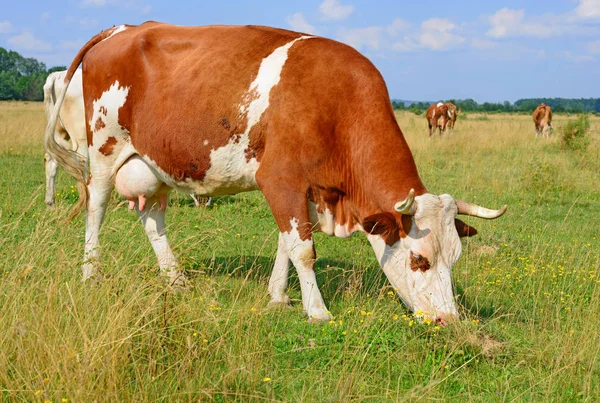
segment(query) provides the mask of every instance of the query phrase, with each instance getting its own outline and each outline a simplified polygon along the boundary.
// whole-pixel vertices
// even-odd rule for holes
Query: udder
[[[137,201],[140,212],[144,210],[146,205],[147,200],[154,196],[157,198],[162,210],[166,209],[167,196],[170,188],[157,178],[153,171],[143,159],[137,155],[129,158],[121,167],[118,171],[115,178],[115,186],[120,195],[129,200],[129,209],[133,210]]]

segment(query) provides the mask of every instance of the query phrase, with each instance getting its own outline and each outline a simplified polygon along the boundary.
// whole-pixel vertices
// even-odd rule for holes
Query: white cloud
[[[598,41],[589,42],[587,45],[587,49],[590,54],[600,54],[600,40],[596,40]]]
[[[420,48],[419,44],[414,41],[414,40],[407,36],[405,36],[401,42],[397,42],[392,45],[392,49],[399,52],[412,52],[416,51]]]
[[[425,21],[421,24],[421,31],[411,36],[405,36],[402,41],[397,42],[392,46],[393,50],[400,52],[412,52],[421,49],[427,49],[435,51],[446,51],[460,46],[465,40],[465,38],[453,32],[457,30],[456,25],[449,20],[444,18],[432,18]]]
[[[455,47],[463,43],[466,39],[461,36],[457,35],[452,32],[457,28],[452,22],[447,19],[437,18],[432,18],[423,22],[422,25],[423,32],[419,37],[419,41],[420,45],[431,50],[447,50]]]
[[[307,33],[314,34],[317,32],[314,26],[310,25],[305,19],[302,13],[296,13],[287,17],[286,18],[286,22],[293,30]]]
[[[343,20],[352,14],[354,10],[354,6],[350,5],[342,5],[339,0],[324,0],[319,6],[319,11],[321,12],[323,20]]]
[[[0,21],[0,34],[4,34],[13,32],[14,29],[12,24],[7,20],[3,21]]]
[[[525,19],[525,13],[524,9],[516,10],[505,8],[497,11],[493,16],[489,17],[489,22],[491,27],[485,34],[495,38],[502,38],[514,36],[527,36],[544,38],[561,35],[565,32],[565,26],[559,22],[557,18],[551,15],[547,15],[542,18],[533,18]]]
[[[338,32],[339,39],[343,42],[357,49],[357,50],[369,48],[376,50],[379,49],[382,37],[383,29],[382,27],[373,26],[373,27],[360,28],[351,30],[341,29]]]
[[[395,36],[402,32],[403,32],[409,29],[409,28],[413,25],[408,22],[400,18],[396,18],[387,28],[386,26],[386,32],[391,36]]]
[[[492,27],[487,31],[486,35],[499,38],[508,36],[511,31],[517,31],[520,24],[524,17],[524,10],[512,10],[507,8],[503,8],[495,13],[493,16],[489,17],[489,22]]]
[[[600,18],[600,0],[581,0],[579,5],[575,10],[575,16],[585,19],[595,19]]]
[[[7,44],[8,43],[16,48],[15,49],[21,50],[42,51],[51,51],[53,46],[49,43],[35,38],[32,32],[28,30],[23,30],[19,35],[12,37],[7,40]]]

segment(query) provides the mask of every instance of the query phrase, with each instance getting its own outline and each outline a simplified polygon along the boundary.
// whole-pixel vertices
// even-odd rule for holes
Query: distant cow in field
[[[533,119],[535,126],[536,136],[540,136],[549,137],[552,133],[552,123],[551,125],[552,118],[552,114],[551,107],[542,103],[534,110],[533,115]]]
[[[48,152],[75,176],[81,196],[76,208],[87,207],[83,280],[101,276],[99,265],[99,232],[113,187],[135,206],[159,262],[159,267],[173,284],[180,284],[186,279],[169,245],[165,230],[166,200],[172,188],[208,196],[261,190],[279,227],[278,250],[268,287],[273,305],[290,303],[287,293],[289,261],[297,268],[304,310],[311,321],[329,321],[332,317],[320,293],[314,270],[316,257],[312,233],[318,230],[344,239],[357,231],[366,234],[381,268],[405,304],[412,310],[440,324],[458,317],[450,271],[461,255],[460,237],[476,235],[476,230],[455,217],[460,213],[491,219],[501,216],[506,209],[490,210],[446,195],[429,194],[420,178],[412,154],[397,123],[385,83],[374,65],[352,47],[324,38],[274,28],[254,26],[181,27],[148,21],[140,26],[117,26],[95,36],[77,53],[65,80],[67,86],[76,68],[82,63],[91,180],[86,184],[80,158],[52,136],[62,99],[60,95],[44,139]]]
[[[445,104],[448,108],[448,113],[449,117],[448,119],[447,126],[445,126],[449,129],[453,129],[458,116],[462,110],[462,109],[459,105],[458,109],[457,106],[451,102],[446,102]]]
[[[429,129],[429,136],[431,137],[435,130],[439,129],[440,137],[445,130],[447,123],[451,117],[448,106],[441,102],[436,103],[438,104],[433,104],[427,109],[426,114],[426,118],[428,123]]]
[[[78,153],[87,166],[88,155],[87,132],[86,132],[81,69],[77,69],[73,76],[64,99],[55,131],[55,139],[65,147],[70,148]],[[44,102],[46,118],[49,119],[52,113],[57,95],[65,88],[64,80],[67,70],[50,73],[44,86]],[[45,203],[49,206],[55,206],[55,186],[58,164],[49,154],[45,153],[46,188]],[[203,202],[205,206],[211,206],[212,198],[198,198],[194,194],[190,194],[196,206],[200,206]]]
[[[85,124],[82,82],[82,77],[81,70],[76,70],[70,83],[63,102],[59,117],[59,122],[56,126],[54,133],[55,138],[64,147],[69,148],[78,153],[87,164],[88,153],[87,146],[87,134]],[[47,78],[44,87],[44,103],[46,118],[49,120],[54,108],[55,101],[58,95],[65,87],[64,81],[67,71],[52,72]],[[46,186],[45,203],[49,206],[54,206],[55,202],[55,184],[58,165],[56,161],[46,152],[44,158],[45,162],[46,180]]]

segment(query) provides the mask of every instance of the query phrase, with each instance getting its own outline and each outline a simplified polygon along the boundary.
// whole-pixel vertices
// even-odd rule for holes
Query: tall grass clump
[[[567,122],[561,129],[561,134],[562,146],[564,149],[575,150],[582,150],[586,149],[590,142],[588,134],[591,125],[589,117],[587,114],[582,114],[575,120]]]

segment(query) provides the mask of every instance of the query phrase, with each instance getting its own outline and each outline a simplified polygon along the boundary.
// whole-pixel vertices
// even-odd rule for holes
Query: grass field
[[[537,139],[529,115],[474,115],[459,119],[453,135],[428,140],[425,118],[406,112],[397,117],[415,157],[423,181],[431,193],[446,193],[496,209],[508,203],[508,212],[498,220],[465,219],[480,235],[463,240],[463,255],[452,273],[463,320],[444,328],[415,321],[387,285],[364,235],[342,240],[316,234],[317,276],[335,321],[322,325],[310,325],[301,315],[300,293],[294,272],[291,282],[292,310],[267,310],[267,283],[276,250],[277,230],[267,205],[259,192],[216,199],[213,208],[195,208],[189,196],[174,195],[167,210],[170,241],[190,278],[191,288],[179,293],[166,292],[164,280],[157,276],[157,262],[137,217],[114,195],[101,236],[104,281],[94,286],[80,283],[84,235],[83,216],[65,225],[64,220],[77,197],[71,180],[61,171],[57,184],[57,209],[47,210],[44,201],[42,134],[45,123],[42,104],[0,103],[0,401],[100,402],[105,401],[369,401],[600,401],[600,118],[592,118],[591,143],[586,151],[571,152],[560,149],[559,138]],[[555,115],[553,123],[557,131],[571,117]]]

